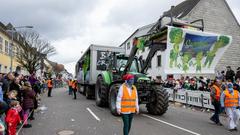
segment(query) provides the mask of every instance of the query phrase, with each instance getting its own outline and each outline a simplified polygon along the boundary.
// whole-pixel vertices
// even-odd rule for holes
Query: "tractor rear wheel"
[[[108,88],[106,84],[105,84],[102,76],[99,76],[97,79],[96,85],[95,88],[95,93],[96,105],[102,107],[107,105]]]
[[[147,110],[150,114],[157,115],[162,115],[167,111],[168,107],[168,101],[169,103],[168,98],[169,98],[168,93],[165,88],[164,90],[163,87],[157,86],[155,86],[154,97],[155,95],[155,100],[153,102],[149,103],[146,105],[147,109]]]
[[[109,104],[109,108],[112,114],[116,116],[118,116],[116,107],[116,103],[118,91],[121,85],[122,84],[113,84],[110,88],[109,97],[108,95],[109,99],[108,100]]]

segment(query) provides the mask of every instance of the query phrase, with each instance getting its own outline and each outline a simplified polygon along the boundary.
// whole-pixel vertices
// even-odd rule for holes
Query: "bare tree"
[[[49,56],[55,54],[56,52],[55,48],[48,42],[40,38],[40,36],[37,32],[33,31],[24,31],[20,33],[25,41],[19,46],[18,50],[18,54],[16,55],[16,59],[19,64],[24,68],[26,68],[29,73],[32,73],[40,69],[41,68],[40,64],[42,59],[46,59],[48,55]]]

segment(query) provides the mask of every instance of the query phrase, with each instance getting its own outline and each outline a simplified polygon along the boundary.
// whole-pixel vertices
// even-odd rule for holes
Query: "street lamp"
[[[11,59],[10,64],[10,72],[12,72],[13,58],[13,48],[14,42],[13,44],[14,40],[13,42],[14,33],[17,32],[15,29],[24,28],[33,28],[33,26],[19,26],[17,27],[12,27],[10,31],[11,31],[11,40],[10,53],[10,61]]]

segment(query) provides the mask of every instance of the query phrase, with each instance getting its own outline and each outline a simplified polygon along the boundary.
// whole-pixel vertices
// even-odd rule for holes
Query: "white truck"
[[[111,57],[112,58],[114,58],[110,56],[114,53],[125,54],[125,50],[123,48],[119,47],[108,46],[98,45],[90,45],[89,47],[78,61],[76,64],[75,68],[75,72],[78,82],[78,86],[80,90],[80,93],[82,93],[87,96],[86,97],[87,99],[91,98],[95,96],[95,86],[97,79],[98,75],[102,73],[100,72],[106,70],[107,67],[105,66],[108,66],[106,57],[108,57],[110,62]]]

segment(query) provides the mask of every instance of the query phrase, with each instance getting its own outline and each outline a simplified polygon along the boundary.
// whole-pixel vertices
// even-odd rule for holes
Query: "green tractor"
[[[132,49],[129,57],[126,57],[125,55],[114,53],[110,56],[106,58],[107,63],[106,70],[102,72],[98,75],[95,87],[95,97],[97,106],[103,107],[104,106],[108,106],[110,110],[113,115],[117,115],[116,107],[116,103],[117,95],[119,88],[123,84],[122,76],[127,73],[133,74],[135,78],[135,82],[134,85],[136,86],[138,94],[139,104],[146,104],[147,111],[151,114],[158,115],[162,115],[167,111],[168,107],[168,92],[163,88],[161,84],[156,83],[149,78],[146,73],[148,66],[152,59],[155,53],[164,46],[154,45],[150,46],[150,52],[145,62],[140,57],[139,59],[135,56],[137,51],[138,51],[139,47],[135,45]]]
[[[199,30],[204,30],[204,26],[203,19],[196,20],[192,22],[186,22],[172,17],[172,9],[169,14],[164,14],[152,28],[147,34],[140,37],[135,38],[132,49],[130,53],[129,57],[122,55],[118,53],[112,53],[112,55],[106,58],[106,69],[97,75],[97,79],[95,87],[95,97],[97,106],[109,106],[110,110],[113,115],[117,115],[116,108],[116,99],[119,88],[123,84],[122,76],[127,73],[133,74],[135,77],[135,81],[134,85],[136,86],[138,94],[139,104],[146,104],[147,111],[151,114],[156,115],[163,115],[167,111],[168,107],[169,97],[168,92],[164,89],[162,85],[151,80],[147,75],[147,71],[151,61],[157,51],[165,51],[167,48],[168,26],[181,27],[186,27],[193,28]],[[150,48],[149,49],[149,53],[145,60],[136,57],[137,51],[146,47]],[[181,41],[181,37],[180,39],[178,34],[173,37],[175,43],[176,40],[176,44]],[[169,22],[165,22],[163,18],[167,18]],[[198,23],[201,25],[195,24],[193,23]],[[175,54],[179,52],[175,51]],[[176,50],[178,50],[177,46]]]

